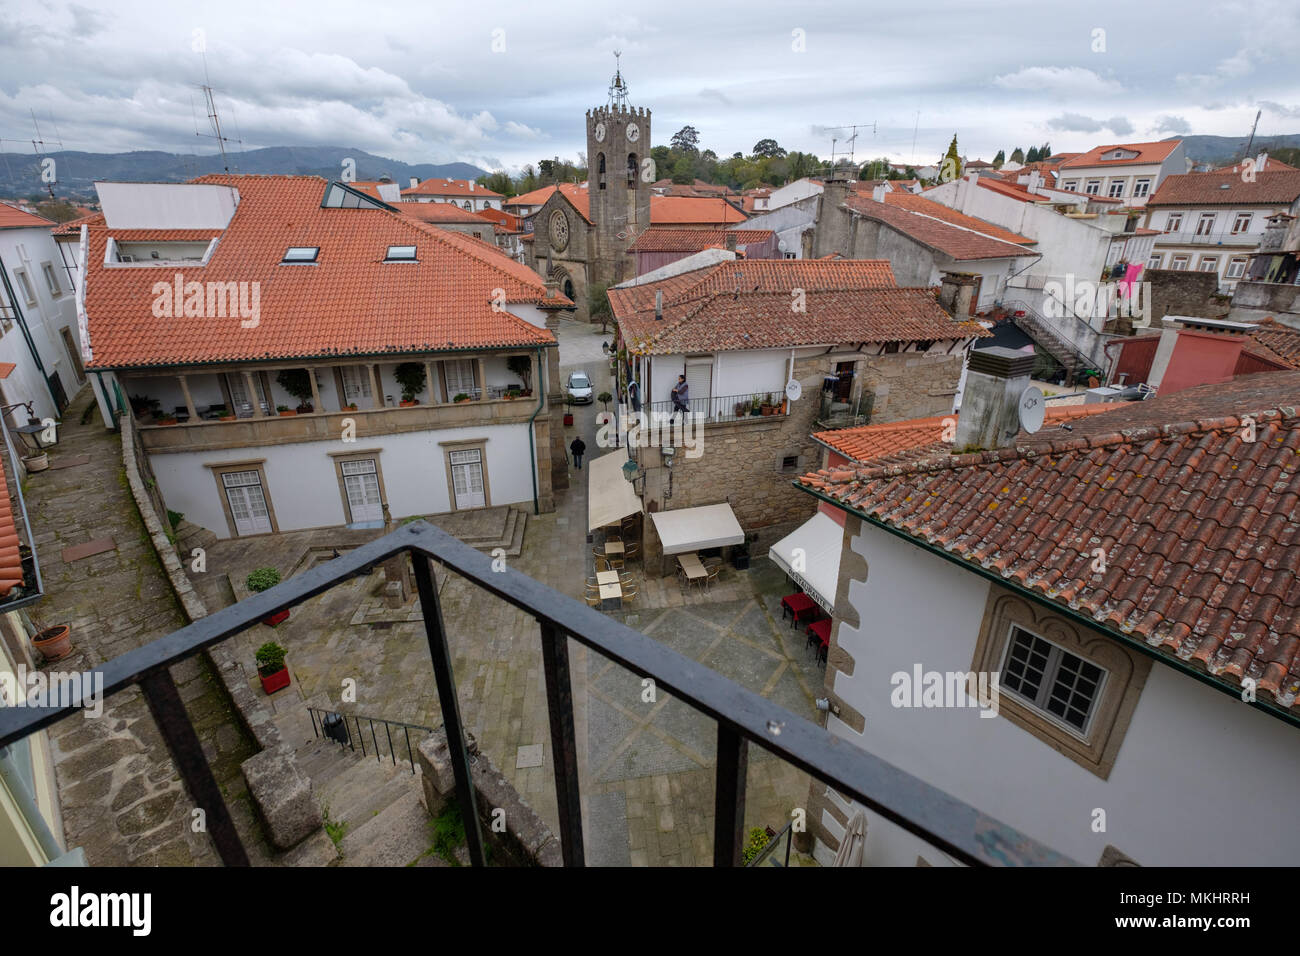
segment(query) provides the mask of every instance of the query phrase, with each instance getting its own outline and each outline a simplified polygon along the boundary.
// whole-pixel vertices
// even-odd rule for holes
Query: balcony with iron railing
[[[785,416],[790,409],[783,390],[777,390],[772,392],[693,398],[686,403],[686,411],[697,421],[703,424],[750,421],[762,421],[775,416]],[[647,402],[642,409],[651,415],[665,419],[681,412],[681,407],[673,401]]]
[[[1155,250],[1159,251],[1173,245],[1212,246],[1237,247],[1244,249],[1252,249],[1258,247],[1263,237],[1262,231],[1246,229],[1237,231],[1231,226],[1202,230],[1197,223],[1188,223],[1178,229],[1162,232],[1155,237]]]
[[[101,686],[104,695],[138,686],[195,806],[204,810],[211,838],[225,865],[248,865],[249,858],[169,668],[256,625],[266,617],[329,591],[392,556],[410,555],[438,701],[450,751],[456,799],[464,819],[469,857],[476,866],[485,864],[484,841],[441,599],[435,587],[434,563],[534,618],[539,628],[561,848],[566,866],[584,865],[582,802],[569,649],[571,640],[641,676],[716,723],[713,864],[733,867],[741,862],[749,748],[756,745],[937,848],[957,862],[970,865],[1063,864],[1071,861],[937,788],[619,622],[511,568],[503,572],[494,567],[494,559],[424,522],[416,522],[315,566],[279,584],[99,666],[86,686]],[[76,713],[82,704],[81,682],[73,682],[52,706],[0,707],[0,748],[11,744]],[[353,726],[357,734],[372,732],[367,723]]]

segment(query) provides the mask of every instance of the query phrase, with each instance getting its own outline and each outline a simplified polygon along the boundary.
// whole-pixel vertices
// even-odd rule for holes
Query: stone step
[[[520,556],[528,517],[527,513],[521,510],[512,509],[518,517],[509,545],[505,548],[507,557],[516,557]]]
[[[331,820],[346,822],[349,830],[356,830],[414,786],[418,786],[418,777],[411,774],[408,769],[389,776],[382,772],[378,763],[367,765],[364,761],[338,777],[318,793],[318,799],[323,808],[328,807]]]
[[[343,856],[342,866],[405,866],[418,860],[429,846],[432,836],[429,827],[429,816],[421,800],[418,786],[411,782],[408,790],[371,819],[344,836],[340,846]]]
[[[183,519],[174,530],[177,542],[177,548],[183,554],[188,554],[193,548],[200,547],[206,549],[218,540],[217,535],[208,529]]]

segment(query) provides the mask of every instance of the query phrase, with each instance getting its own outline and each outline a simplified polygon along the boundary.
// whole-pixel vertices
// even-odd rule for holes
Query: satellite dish
[[[1045,415],[1045,402],[1043,394],[1039,388],[1031,385],[1025,388],[1020,395],[1018,402],[1019,419],[1021,428],[1029,434],[1033,434],[1040,430],[1043,424]]]
[[[787,251],[787,243],[783,240],[778,240],[778,250],[782,252]]]
[[[791,401],[795,401],[799,399],[802,391],[801,385],[796,379],[790,379],[785,387],[785,392],[787,396]]]

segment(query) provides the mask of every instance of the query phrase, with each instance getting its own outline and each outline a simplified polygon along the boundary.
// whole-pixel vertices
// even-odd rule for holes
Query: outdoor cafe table
[[[597,572],[596,577],[598,584],[602,586],[620,583],[620,579],[617,571],[606,571],[602,572]]]
[[[624,546],[622,540],[606,540],[604,543],[604,551],[606,555],[620,555],[624,553]]]
[[[689,582],[702,582],[707,579],[707,571],[695,553],[690,553],[677,556],[679,563],[686,575]]]
[[[621,596],[622,598],[621,586],[617,583],[600,585],[599,593],[602,603],[602,610],[611,610],[621,608]]]

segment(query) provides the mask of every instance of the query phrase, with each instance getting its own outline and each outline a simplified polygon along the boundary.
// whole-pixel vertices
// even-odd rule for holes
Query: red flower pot
[[[290,682],[290,675],[286,666],[269,675],[264,674],[259,671],[259,677],[264,690],[269,695],[282,688],[289,686]]]
[[[277,626],[284,621],[288,619],[290,612],[288,608],[263,619],[263,623],[269,626],[273,627]]]
[[[414,406],[418,404],[418,402],[414,400],[401,400],[400,403],[400,407],[410,407]]]
[[[567,411],[564,415],[564,426],[572,426],[574,423],[574,417],[573,413],[567,413]]]

